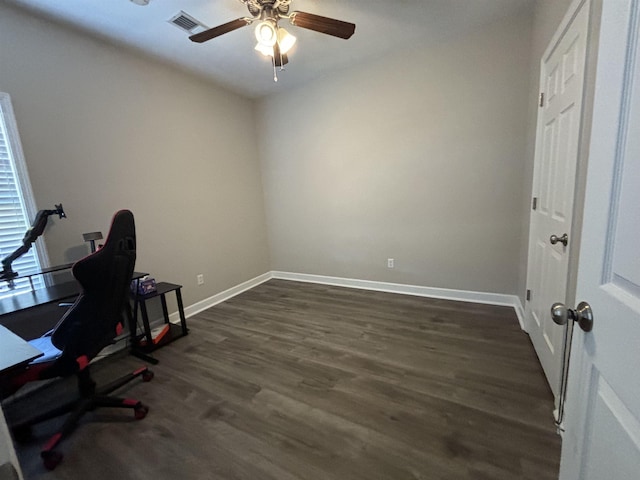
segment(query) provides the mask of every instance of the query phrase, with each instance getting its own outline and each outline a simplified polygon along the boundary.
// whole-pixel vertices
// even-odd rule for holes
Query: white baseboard
[[[519,322],[521,328],[524,332],[528,333],[525,327],[525,313],[524,308],[519,297],[518,296],[514,296],[514,304],[513,306]]]
[[[438,288],[382,282],[335,277],[287,272],[271,271],[272,278],[295,281],[321,284],[377,291],[434,298],[466,302],[504,306],[508,306],[514,308],[517,318],[522,329],[524,325],[524,314],[520,299],[515,295]]]
[[[205,299],[184,308],[186,318],[188,318],[244,292],[253,288],[271,279],[272,275],[271,272],[263,274]],[[170,315],[170,321],[173,323],[180,323],[179,312],[175,312]]]
[[[188,318],[257,286],[273,278],[278,279],[362,289],[392,293],[466,302],[513,307],[520,325],[524,331],[524,311],[520,299],[515,295],[470,291],[429,287],[335,277],[277,271],[271,271],[256,277],[224,291],[189,306],[185,307],[185,316]],[[171,323],[180,323],[178,312],[174,312],[170,316]]]

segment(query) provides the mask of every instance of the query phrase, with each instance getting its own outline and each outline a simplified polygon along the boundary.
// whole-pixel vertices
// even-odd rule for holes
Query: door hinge
[[[544,106],[544,100],[545,96],[543,92],[542,91],[539,95],[539,106],[542,107]]]
[[[538,199],[537,197],[533,197],[532,204],[532,210],[536,210],[537,208]]]
[[[526,294],[526,301],[530,301],[531,299],[531,290],[527,289]]]

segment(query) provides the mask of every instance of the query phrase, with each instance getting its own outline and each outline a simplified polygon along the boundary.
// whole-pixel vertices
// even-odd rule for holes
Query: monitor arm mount
[[[12,262],[29,251],[32,245],[38,237],[42,235],[47,224],[49,216],[56,214],[61,218],[67,218],[62,205],[63,204],[55,205],[53,210],[39,210],[30,228],[26,231],[21,245],[11,254],[1,261],[3,268],[0,274],[0,280],[5,280],[9,282],[9,288],[13,288],[13,279],[18,276],[18,272],[14,272],[11,267]]]

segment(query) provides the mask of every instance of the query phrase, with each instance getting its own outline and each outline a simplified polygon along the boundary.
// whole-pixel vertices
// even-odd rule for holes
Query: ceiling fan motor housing
[[[289,13],[290,0],[241,0],[247,7],[250,13],[255,17],[262,16],[266,13],[267,18],[277,16],[285,16]],[[272,14],[276,12],[276,15]]]

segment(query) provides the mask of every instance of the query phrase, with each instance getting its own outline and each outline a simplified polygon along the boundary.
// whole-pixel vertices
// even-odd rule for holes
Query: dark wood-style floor
[[[341,480],[360,479],[557,479],[561,439],[556,435],[552,417],[553,401],[528,337],[521,331],[512,308],[448,301],[272,280],[189,319],[190,335],[158,351],[153,382],[133,384],[126,393],[144,400],[151,409],[146,419],[137,422],[122,411],[92,413],[60,448],[66,458],[54,472],[45,472],[36,454],[57,421],[37,427],[35,441],[17,447],[26,479],[152,479]],[[135,358],[124,356],[96,365],[96,375],[108,376],[140,363]]]

